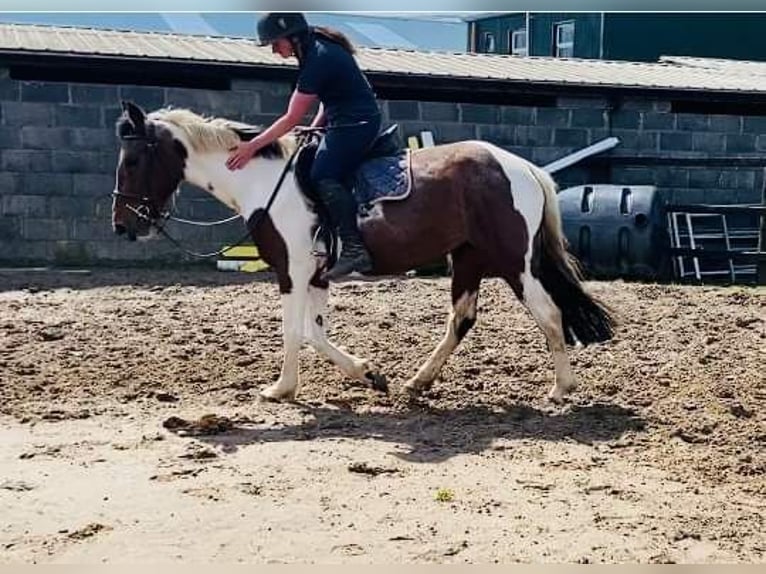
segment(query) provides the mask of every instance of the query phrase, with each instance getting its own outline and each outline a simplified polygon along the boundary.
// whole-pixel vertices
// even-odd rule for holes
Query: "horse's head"
[[[162,218],[165,206],[182,181],[187,157],[186,148],[174,138],[170,130],[151,120],[140,107],[131,102],[122,102],[123,112],[116,125],[117,135],[122,143],[116,173],[116,182],[113,194],[112,215],[113,229],[118,234],[125,234],[131,240],[148,235],[158,220]]]

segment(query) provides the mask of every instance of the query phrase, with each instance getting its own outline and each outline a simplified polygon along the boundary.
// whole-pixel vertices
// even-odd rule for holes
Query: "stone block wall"
[[[19,81],[10,78],[6,70],[0,69],[0,264],[44,263],[77,265],[127,263],[160,264],[194,261],[163,240],[131,243],[112,234],[110,219],[111,197],[119,145],[113,133],[121,99],[132,99],[149,110],[171,105],[265,126],[284,111],[291,91],[288,83],[235,80],[230,91],[199,90],[182,88]],[[479,138],[487,140],[542,165],[613,134],[623,141],[611,154],[618,156],[755,156],[766,151],[766,118],[671,113],[669,102],[629,99],[618,109],[610,110],[606,99],[559,97],[556,107],[530,107],[414,101],[381,101],[386,123],[399,122],[404,139],[423,130],[432,131],[437,143]],[[612,169],[612,184],[653,184],[661,187],[670,201],[736,203],[760,201],[761,169],[629,165]],[[174,226],[170,229],[193,250],[212,251],[240,238],[244,227],[239,221],[217,228]],[[201,190],[186,186],[177,203],[179,217],[216,221],[232,214]],[[608,181],[591,181],[589,171],[576,167],[557,174],[560,187]]]

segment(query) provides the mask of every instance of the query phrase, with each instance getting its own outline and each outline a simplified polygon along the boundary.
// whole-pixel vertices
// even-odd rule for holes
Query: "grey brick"
[[[566,155],[569,151],[561,148],[543,147],[537,147],[532,149],[532,156],[531,161],[536,164],[542,166],[552,162]]]
[[[536,147],[537,146],[550,146],[553,142],[553,130],[546,127],[522,126],[517,126],[515,129],[515,135],[517,145]]]
[[[69,227],[68,222],[60,219],[46,218],[27,218],[23,221],[22,230],[22,237],[27,240],[55,240],[68,239]]]
[[[120,86],[119,91],[119,96],[121,100],[127,100],[132,101],[144,109],[147,113],[165,106],[165,92],[163,88],[143,86]]]
[[[641,113],[634,110],[621,110],[612,111],[610,120],[612,128],[621,129],[638,129],[641,124]]]
[[[0,171],[0,195],[9,195],[17,193],[21,190],[21,177],[19,174]]]
[[[0,168],[4,171],[11,171],[24,173],[29,172],[51,172],[51,152],[48,150],[1,150]]]
[[[756,146],[757,151],[766,151],[766,134],[757,135]]]
[[[97,128],[102,127],[102,115],[101,108],[92,106],[70,105],[60,105],[55,107],[54,115],[55,117],[55,125],[63,127],[80,127]]]
[[[66,219],[83,218],[92,218],[97,216],[96,209],[96,204],[91,197],[53,196],[48,198],[48,212],[51,217]],[[111,206],[111,198],[109,201]]]
[[[600,110],[598,111],[605,109],[608,105],[608,101],[604,98],[576,97],[561,96],[556,99],[558,109],[559,108],[580,109]]]
[[[67,128],[52,128],[32,126],[30,127],[22,127],[21,132],[22,147],[28,149],[68,149],[71,145],[71,131]]]
[[[535,108],[522,106],[506,106],[501,108],[501,122],[505,124],[509,124],[514,126],[519,125],[529,125],[534,123]]]
[[[19,99],[20,90],[19,87],[18,82],[7,77],[0,78],[0,101],[15,101]]]
[[[290,94],[278,94],[262,93],[259,98],[260,103],[259,110],[261,113],[283,114],[287,109],[289,102]],[[254,112],[258,110],[253,110]]]
[[[503,146],[506,150],[518,156],[531,161],[532,155],[532,149],[534,148],[522,146]]]
[[[93,263],[94,259],[91,253],[91,243],[83,241],[58,240],[53,245],[53,251],[52,258],[55,264],[65,266],[75,266],[89,265]]]
[[[723,115],[710,115],[709,118],[711,131],[714,131],[728,133],[741,133],[742,129],[742,122],[743,118],[741,116]]]
[[[554,108],[537,108],[535,116],[535,124],[539,126],[560,127],[569,127],[569,122],[570,110]]]
[[[401,120],[417,120],[421,119],[419,102],[415,101],[403,101],[389,101],[387,104],[389,118],[394,121]]]
[[[445,143],[475,139],[477,135],[475,126],[470,124],[454,123],[441,123],[426,129],[433,129],[437,143]]]
[[[657,186],[664,187],[689,187],[689,170],[684,168],[680,168],[669,166],[655,166],[655,182]]]
[[[473,104],[460,104],[461,110],[462,121],[465,122],[487,124],[495,124],[499,121],[500,115],[499,108],[493,105]]]
[[[742,129],[743,133],[766,134],[766,117],[744,117]]]
[[[68,174],[56,173],[23,173],[21,176],[21,188],[24,194],[35,195],[69,195],[72,191],[72,176]]]
[[[642,128],[648,130],[672,130],[676,128],[676,114],[669,113],[647,112],[642,112]]]
[[[585,147],[588,143],[588,134],[586,129],[578,129],[558,128],[554,130],[554,137],[553,141],[555,146],[570,147],[576,147],[574,148]]]
[[[20,239],[22,234],[21,230],[23,218],[16,216],[4,216],[0,215],[0,248],[9,245],[7,243]],[[9,258],[14,253],[10,253],[4,257]]]
[[[477,135],[479,139],[490,142],[501,147],[513,145],[515,142],[515,129],[513,126],[501,125],[481,125],[477,127],[478,132]]]
[[[106,240],[111,238],[115,235],[111,225],[111,218],[103,218],[101,219],[77,219],[73,220],[72,231],[72,238],[76,240],[86,241],[99,240]],[[179,234],[174,229],[171,233],[176,237],[181,238],[181,234]],[[192,241],[196,238],[192,232],[191,238],[183,238]],[[187,225],[187,229],[199,231],[199,228],[189,228]]]
[[[620,107],[621,110],[635,111],[639,111],[644,112],[654,111],[656,103],[655,100],[647,99],[628,99],[623,101]]]
[[[0,129],[0,149],[17,149],[21,147],[21,135],[19,129],[16,127],[8,127],[2,126]]]
[[[654,170],[647,167],[618,167],[613,169],[613,181],[621,185],[652,185],[655,181],[655,175]]]
[[[168,104],[174,107],[186,107],[197,113],[232,119],[238,119],[244,114],[254,113],[260,109],[259,102],[259,95],[253,92],[240,90],[234,91],[199,90],[184,88],[168,88],[166,96]],[[280,102],[284,101],[284,94],[279,96]]]
[[[39,102],[62,103],[69,102],[69,85],[65,83],[41,82],[21,82],[21,99],[26,102]]]
[[[617,149],[620,151],[628,150],[632,150],[633,152],[649,154],[658,151],[658,143],[659,139],[658,132],[654,132],[630,130],[615,129],[610,133],[614,136],[619,138],[620,144]]]
[[[48,209],[47,197],[38,195],[6,195],[1,197],[2,201],[0,209],[3,215],[13,215],[34,216],[38,217],[47,215]]]
[[[75,104],[104,104],[118,106],[120,102],[117,86],[111,86],[84,84],[70,84],[71,101]]]
[[[605,128],[606,122],[605,111],[601,109],[595,109],[584,108],[580,109],[573,109],[571,113],[571,127]]]
[[[2,102],[4,123],[8,126],[31,126],[50,127],[54,125],[54,118],[53,107],[48,104],[23,102]]]
[[[694,188],[703,188],[720,187],[721,175],[720,170],[712,168],[693,168],[689,170],[689,187]]]
[[[755,151],[756,136],[752,134],[744,134],[740,135],[732,134],[725,134],[725,148],[728,153],[747,153]]]
[[[111,193],[114,188],[114,175],[88,174],[73,174],[73,194],[77,196],[105,196]]]
[[[77,173],[113,173],[116,168],[118,155],[116,151],[113,153],[86,151],[58,151],[54,150],[52,153],[52,169],[54,172]]]
[[[119,142],[112,130],[105,129],[83,128],[73,128],[71,131],[71,144],[73,149],[84,149],[105,151],[112,150],[116,153],[119,148]]]
[[[459,117],[459,112],[458,105],[454,103],[442,102],[421,102],[422,118],[423,120],[432,121],[449,121],[451,122],[458,121]]]
[[[122,109],[117,107],[105,107],[101,109],[102,116],[102,120],[101,124],[103,125],[105,129],[110,130],[114,134],[116,134],[116,124],[118,120],[122,115]]]
[[[660,138],[659,142],[660,150],[674,151],[687,150],[691,150],[691,139],[691,133],[669,132],[667,133],[660,133]]]
[[[653,103],[653,107],[654,111],[658,112],[667,113],[672,111],[672,105],[670,101],[662,100],[658,100]]]
[[[702,151],[711,153],[724,152],[724,135],[717,133],[692,133],[692,149],[696,151]]]
[[[710,119],[708,115],[693,114],[679,113],[677,116],[677,129],[688,131],[707,131],[710,127]]]
[[[286,82],[275,82],[262,80],[248,79],[233,79],[231,83],[231,89],[234,91],[246,91],[260,93],[280,94],[289,96],[292,92],[291,84]]]

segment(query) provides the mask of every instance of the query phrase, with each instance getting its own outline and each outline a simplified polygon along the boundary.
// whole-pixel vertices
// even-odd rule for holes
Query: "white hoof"
[[[292,388],[293,389],[283,387],[278,382],[262,390],[259,394],[262,399],[272,401],[294,400],[297,393],[297,386]]]
[[[433,384],[433,380],[422,380],[415,377],[407,381],[404,386],[405,391],[412,395],[417,395],[421,393],[430,389]]]

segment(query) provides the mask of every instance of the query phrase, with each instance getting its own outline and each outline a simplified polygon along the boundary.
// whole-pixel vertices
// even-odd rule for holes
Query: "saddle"
[[[393,124],[378,135],[356,171],[344,183],[352,192],[358,204],[358,214],[362,217],[366,216],[375,204],[385,201],[396,201],[405,199],[411,194],[412,180],[410,150],[401,146],[398,135],[398,124]],[[336,255],[335,242],[325,207],[311,185],[309,175],[320,142],[315,138],[303,145],[295,159],[294,168],[295,177],[299,188],[309,201],[318,216],[319,224],[314,237],[320,237],[328,248],[327,256],[334,262]]]

